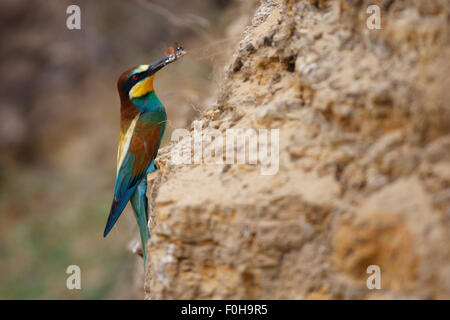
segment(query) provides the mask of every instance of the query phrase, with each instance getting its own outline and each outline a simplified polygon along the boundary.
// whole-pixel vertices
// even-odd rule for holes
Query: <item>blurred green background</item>
[[[166,106],[170,122],[166,131],[165,141],[174,127],[188,127],[191,121],[206,104],[216,88],[213,71],[223,67],[225,53],[235,41],[222,31],[232,20],[238,4],[227,0],[147,0],[125,1],[117,0],[81,1],[7,0],[0,3],[1,68],[0,103],[0,299],[90,299],[141,298],[142,274],[135,274],[143,264],[129,249],[138,235],[134,219],[129,207],[107,239],[102,234],[112,199],[119,124],[119,102],[116,86],[117,76],[132,66],[150,63],[162,57],[164,47],[177,41],[186,48],[189,54],[159,73],[155,82],[156,91]],[[81,30],[67,30],[66,25],[66,7],[75,3],[81,7]],[[73,263],[81,268],[81,290],[67,290],[66,285],[66,268]]]

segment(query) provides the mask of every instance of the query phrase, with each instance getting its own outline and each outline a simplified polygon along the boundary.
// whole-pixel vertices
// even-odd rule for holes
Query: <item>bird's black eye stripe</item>
[[[130,76],[129,75],[128,81],[129,81],[134,84],[135,83],[139,81],[142,77],[143,73],[141,71],[140,73],[136,73]]]
[[[142,73],[137,73],[132,75],[123,83],[122,88],[124,92],[128,93],[135,84],[142,79]]]

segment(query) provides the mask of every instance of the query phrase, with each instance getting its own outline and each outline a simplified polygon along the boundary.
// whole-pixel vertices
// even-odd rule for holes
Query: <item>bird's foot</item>
[[[143,252],[142,248],[141,243],[140,241],[136,241],[136,242],[132,247],[131,249],[133,253],[138,255],[142,257],[143,257]]]

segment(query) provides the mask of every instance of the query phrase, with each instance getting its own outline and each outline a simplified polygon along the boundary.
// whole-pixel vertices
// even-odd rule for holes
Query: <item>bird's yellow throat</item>
[[[153,84],[154,78],[155,75],[151,75],[143,80],[137,83],[137,84],[133,86],[129,93],[130,98],[132,99],[141,97],[150,92],[154,90]]]

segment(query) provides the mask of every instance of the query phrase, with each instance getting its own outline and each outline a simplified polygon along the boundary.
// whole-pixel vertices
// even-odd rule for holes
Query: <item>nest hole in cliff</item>
[[[295,70],[295,62],[296,64],[297,55],[295,54],[296,55],[291,55],[282,59],[282,61],[281,61],[285,68],[288,72],[294,72]]]

